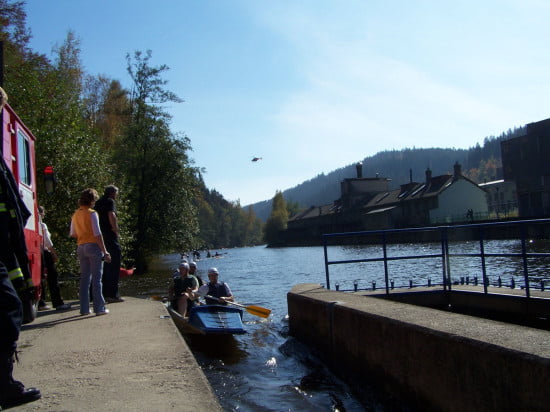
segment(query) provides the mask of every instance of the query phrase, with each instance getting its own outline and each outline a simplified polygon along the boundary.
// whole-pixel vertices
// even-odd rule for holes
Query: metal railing
[[[445,290],[451,290],[453,283],[451,277],[451,258],[480,259],[482,282],[484,293],[488,293],[487,288],[490,284],[486,263],[488,258],[512,258],[521,260],[521,276],[523,280],[519,286],[524,289],[526,297],[530,297],[530,287],[545,290],[545,279],[540,280],[540,286],[532,286],[529,278],[531,270],[535,267],[540,271],[541,267],[540,262],[533,264],[529,260],[542,259],[549,263],[550,253],[527,252],[527,245],[530,239],[550,239],[550,219],[537,219],[477,224],[401,229],[365,231],[326,234],[322,234],[327,289],[331,289],[329,267],[335,265],[382,262],[384,269],[384,287],[387,295],[395,286],[393,280],[390,280],[390,262],[405,260],[412,260],[416,261],[429,259],[438,261],[441,269],[441,282],[432,283],[430,278],[427,285],[414,285],[418,286],[429,286],[442,285]],[[329,260],[328,251],[329,246],[342,244],[351,245],[357,245],[364,244],[381,246],[381,255],[356,259],[338,260]],[[423,242],[438,243],[440,252],[434,253],[403,255],[389,255],[388,246],[410,238],[422,239]],[[501,252],[497,253],[487,253],[485,249],[487,240],[508,239],[520,240],[520,253]],[[449,243],[456,240],[465,241],[477,240],[479,252],[475,253],[450,253]],[[357,279],[354,283],[354,291],[360,290]],[[515,282],[512,277],[510,288],[516,288]],[[502,286],[500,275],[495,286]],[[373,281],[372,290],[377,289]],[[478,283],[476,276],[473,283]],[[411,281],[408,287],[413,287]],[[463,276],[460,283],[464,282]]]

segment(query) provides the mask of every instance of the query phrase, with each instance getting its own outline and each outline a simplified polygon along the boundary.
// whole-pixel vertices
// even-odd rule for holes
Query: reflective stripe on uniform
[[[6,203],[0,202],[0,212],[9,212],[11,218],[16,218],[16,213],[14,209],[10,209],[8,210],[7,206],[6,208]]]
[[[24,277],[22,272],[20,268],[18,267],[8,272],[9,279],[12,281],[19,278],[23,278]]]

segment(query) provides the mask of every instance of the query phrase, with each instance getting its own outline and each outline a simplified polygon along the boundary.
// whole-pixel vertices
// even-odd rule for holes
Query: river
[[[329,372],[321,362],[305,347],[288,335],[287,306],[286,295],[293,285],[301,283],[326,284],[323,247],[270,248],[254,247],[219,250],[221,257],[198,260],[198,272],[205,280],[208,267],[218,267],[220,279],[230,286],[238,302],[262,306],[272,310],[272,316],[267,320],[244,313],[245,326],[249,333],[235,337],[222,345],[188,339],[189,345],[226,411],[337,411],[386,410],[380,397],[366,386],[359,400],[345,383]],[[164,255],[153,263],[148,274],[126,278],[121,281],[122,294],[140,296],[165,294],[171,279],[171,273],[180,262],[180,254]],[[342,289],[352,288],[355,280],[364,288],[376,281],[378,287],[383,287],[383,269],[368,264],[339,265],[331,271],[331,283],[337,282]],[[438,263],[406,261],[393,266],[392,278],[398,285],[405,285],[413,278],[416,283],[425,283],[428,277],[440,283]],[[329,259],[351,259],[379,253],[373,246],[352,247],[334,246],[329,248]],[[398,254],[430,253],[437,250],[438,245],[398,245],[392,252]],[[522,271],[509,272],[516,264],[503,264],[501,259],[488,264],[488,272],[510,276]],[[479,262],[469,264],[460,262],[460,273],[474,275],[479,269]],[[490,250],[514,249],[515,245],[507,241],[500,241],[487,246]],[[475,244],[464,242],[456,246],[462,251],[475,250]],[[544,243],[538,247],[548,252],[550,244]]]

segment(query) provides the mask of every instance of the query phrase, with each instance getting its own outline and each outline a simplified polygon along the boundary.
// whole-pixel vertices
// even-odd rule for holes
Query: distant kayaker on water
[[[226,301],[234,301],[232,293],[228,285],[224,282],[218,282],[219,272],[217,268],[213,267],[208,270],[208,274],[209,282],[206,284],[201,286],[198,291],[198,294],[202,296],[207,295],[217,298],[218,299],[212,299],[205,296],[206,304],[225,304]]]

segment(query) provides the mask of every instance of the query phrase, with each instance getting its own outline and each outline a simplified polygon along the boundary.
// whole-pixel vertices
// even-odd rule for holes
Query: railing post
[[[384,276],[385,280],[386,292],[387,296],[389,293],[388,284],[389,272],[388,274],[387,254],[387,245],[386,241],[387,241],[385,233],[386,232],[382,233],[383,250]]]
[[[486,270],[485,252],[484,249],[484,234],[483,227],[480,227],[479,234],[480,238],[479,242],[480,246],[480,253],[482,269],[482,273],[484,288],[484,293],[487,294],[488,292],[487,286],[488,282]]]
[[[330,290],[330,286],[329,269],[328,261],[327,246],[327,237],[323,235],[324,260],[325,266],[326,279],[327,289]]]
[[[521,222],[520,225],[522,253],[523,267],[525,287],[526,297],[529,298],[530,296],[529,280],[528,273],[527,255],[526,248],[526,237],[527,233],[526,232],[525,223]]]
[[[450,272],[448,256],[449,251],[448,250],[448,240],[447,227],[441,227],[441,249],[442,267],[442,271],[444,290],[451,290]]]

